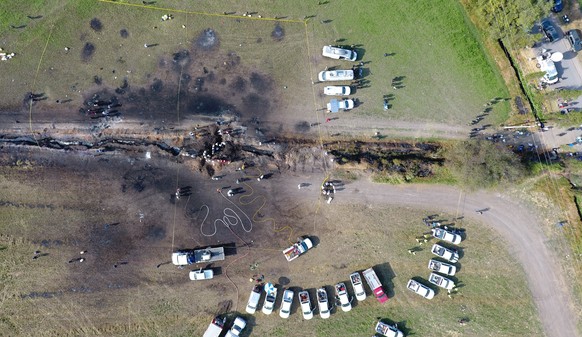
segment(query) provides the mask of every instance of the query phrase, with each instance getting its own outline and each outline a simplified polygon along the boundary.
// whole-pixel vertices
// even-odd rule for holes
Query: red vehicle
[[[388,296],[384,292],[381,283],[373,269],[369,268],[362,273],[373,293],[379,302],[382,303],[388,301]]]

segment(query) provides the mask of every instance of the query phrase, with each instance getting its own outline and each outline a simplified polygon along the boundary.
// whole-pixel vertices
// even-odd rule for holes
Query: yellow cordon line
[[[316,103],[316,99],[315,84],[312,83],[312,91],[314,106],[315,111],[318,130],[318,137],[320,142],[321,152],[325,151],[324,148],[322,134],[320,114]],[[306,42],[307,46],[308,60],[308,64],[309,64],[312,82],[316,82],[313,80],[314,76],[313,67],[311,63],[311,48],[308,31],[308,24],[307,26],[309,20],[305,20],[304,22]],[[326,159],[324,157],[324,163],[323,167],[325,172],[325,177],[321,184],[322,186],[330,178],[330,174],[327,167],[328,164]],[[315,212],[313,226],[314,224],[314,232],[317,222],[317,216],[319,212],[321,205],[321,195],[318,199],[317,206]],[[316,78],[317,82],[320,79]],[[317,76],[317,73],[314,75]]]
[[[32,85],[31,86],[31,93],[33,93],[36,85],[36,83],[42,62],[49,43],[51,38],[54,27],[54,24],[49,31],[49,35],[46,42],[40,57],[35,74]],[[32,99],[29,99],[29,126],[30,132],[33,137],[37,143],[37,147],[39,145],[38,141],[33,131],[32,126]]]
[[[204,12],[192,11],[170,8],[159,7],[150,5],[128,3],[124,3],[111,0],[97,0],[100,2],[118,5],[122,5],[126,6],[157,10],[164,11],[187,14],[191,14],[207,16],[224,17],[253,20],[273,21],[295,23],[301,23],[305,20],[282,19],[276,18],[257,17],[253,17],[238,15],[225,14]]]

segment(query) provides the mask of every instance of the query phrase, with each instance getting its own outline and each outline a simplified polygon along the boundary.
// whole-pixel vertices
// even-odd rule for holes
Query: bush
[[[517,181],[527,173],[526,168],[517,155],[512,152],[505,146],[501,144],[482,140],[456,142],[446,150],[446,158],[448,158],[446,165],[462,186],[470,189],[487,188],[498,185]]]

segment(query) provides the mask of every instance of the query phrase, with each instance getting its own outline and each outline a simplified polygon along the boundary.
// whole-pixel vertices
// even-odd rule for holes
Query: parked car
[[[325,86],[324,89],[324,93],[325,95],[338,96],[346,96],[351,94],[351,90],[350,86]]]
[[[351,310],[352,309],[351,302],[348,295],[346,286],[343,282],[335,285],[336,295],[339,300],[342,311],[347,312]]]
[[[325,57],[329,57],[329,58],[342,60],[355,61],[357,58],[357,54],[355,51],[338,47],[330,46],[324,46],[322,51],[322,55]]]
[[[311,303],[309,293],[306,291],[302,291],[298,293],[298,295],[302,312],[305,320],[309,320],[313,318],[313,312],[311,308]]]
[[[558,13],[562,11],[564,7],[564,5],[563,0],[554,0],[554,4],[551,10],[556,13]]]
[[[320,288],[318,289],[317,290],[317,296],[319,311],[321,318],[326,319],[330,317],[330,311],[328,298],[326,290],[324,288]]]
[[[336,113],[340,111],[340,110],[344,110],[345,111],[353,109],[355,105],[354,101],[351,99],[343,99],[339,100],[335,99],[332,99],[327,105],[327,109],[329,112]]]
[[[199,280],[212,279],[213,277],[213,270],[211,269],[198,269],[200,270],[196,270],[190,271],[189,276],[190,280]]]
[[[241,317],[236,317],[231,328],[224,337],[235,337],[239,336],[241,332],[246,326],[246,321]]]
[[[462,240],[462,236],[452,231],[441,228],[434,228],[433,227],[432,232],[433,237],[437,238],[444,241],[455,244],[459,244]]]
[[[357,272],[355,272],[350,275],[350,280],[355,293],[355,296],[358,301],[362,301],[366,299],[366,294],[364,289],[362,280],[360,274]]]
[[[434,244],[431,250],[431,252],[435,255],[447,260],[450,262],[456,263],[458,261],[459,257],[459,256],[458,252],[452,250],[444,247],[438,244]]]
[[[404,337],[404,335],[398,328],[396,324],[394,325],[390,325],[382,322],[378,322],[375,328],[376,333],[386,337]]]
[[[431,259],[428,264],[428,269],[437,272],[451,276],[453,276],[456,272],[456,266],[443,262],[438,261],[433,259]]]
[[[582,43],[581,36],[579,31],[575,29],[568,31],[566,34],[571,46],[571,50],[574,52],[578,52],[578,51],[582,50]]]
[[[455,285],[453,281],[443,276],[439,275],[435,273],[430,273],[428,281],[431,283],[440,287],[448,290],[452,289],[456,286]]]
[[[431,299],[434,297],[435,293],[432,289],[412,279],[410,279],[407,285],[407,289],[417,294],[422,296],[427,299]]]
[[[267,315],[271,314],[274,308],[277,296],[277,288],[271,284],[269,282],[265,287],[266,296],[265,297],[262,308],[262,312]]]
[[[281,318],[287,318],[289,317],[292,305],[294,293],[292,290],[285,290],[283,294],[283,296],[279,314]]]
[[[250,295],[245,311],[250,314],[254,314],[255,313],[260,299],[261,293],[261,286],[259,285],[255,285]]]
[[[544,33],[548,40],[551,42],[557,41],[560,37],[559,33],[554,26],[551,20],[549,19],[544,19],[541,24],[543,33]]]
[[[318,77],[319,81],[344,81],[353,80],[354,78],[354,71],[352,70],[335,70],[331,71],[323,71],[319,73]]]

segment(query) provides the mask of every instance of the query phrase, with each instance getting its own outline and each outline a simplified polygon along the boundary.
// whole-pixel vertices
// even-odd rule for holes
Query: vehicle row
[[[366,294],[362,280],[362,274],[376,299],[381,303],[387,302],[388,298],[383,289],[380,281],[373,269],[369,268],[361,273],[357,272],[352,273],[349,278],[357,300],[362,301],[366,299]],[[265,296],[261,310],[265,315],[270,315],[274,309],[278,291],[274,285],[268,283],[263,286],[259,284],[254,286],[249,297],[245,311],[250,314],[254,314],[258,308],[262,292],[265,291]],[[351,300],[345,283],[341,282],[334,286],[336,303],[344,312],[349,312],[352,308]],[[316,299],[320,316],[325,319],[330,316],[331,306],[328,299],[329,297],[325,288],[321,287],[316,290]],[[297,296],[304,319],[309,319],[313,318],[313,311],[314,307],[308,291],[305,290],[297,292]],[[280,317],[285,318],[289,317],[294,300],[295,292],[289,288],[283,291],[279,313]]]

